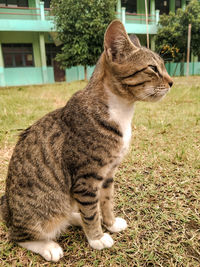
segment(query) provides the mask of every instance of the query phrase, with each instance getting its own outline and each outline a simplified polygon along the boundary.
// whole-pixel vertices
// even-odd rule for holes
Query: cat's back
[[[44,160],[50,157],[50,150],[54,151],[55,161],[58,161],[59,157],[59,152],[61,149],[63,142],[69,134],[70,129],[67,125],[65,119],[73,121],[73,116],[77,113],[75,110],[80,108],[78,106],[80,103],[78,95],[81,93],[78,92],[69,100],[65,107],[60,108],[48,113],[22,132],[19,137],[18,141],[14,149],[12,157],[10,162],[15,161],[19,161],[22,157],[25,161],[25,158],[29,159],[34,157],[34,154],[37,159],[40,154]]]
[[[90,94],[88,94],[87,90],[82,90],[74,94],[64,107],[53,111],[47,114],[33,124],[21,133],[15,147],[9,164],[7,180],[7,185],[15,187],[15,181],[19,183],[19,179],[22,179],[24,185],[24,180],[34,180],[34,176],[42,180],[42,177],[51,177],[51,175],[55,177],[62,177],[64,178],[59,180],[65,180],[62,172],[63,156],[63,151],[68,152],[76,150],[76,147],[79,146],[82,141],[86,142],[89,137],[88,134],[88,130],[93,136],[93,140],[95,137],[96,131],[91,119],[91,112]]]
[[[28,191],[34,194],[41,191],[52,191],[51,186],[58,189],[65,188],[63,175],[60,171],[61,159],[61,148],[64,138],[63,134],[64,130],[64,124],[61,123],[61,119],[62,109],[57,109],[56,111],[50,112],[21,133],[18,141],[15,147],[9,164],[6,189],[10,195],[13,193],[23,191],[23,192]],[[56,177],[60,177],[56,181]]]

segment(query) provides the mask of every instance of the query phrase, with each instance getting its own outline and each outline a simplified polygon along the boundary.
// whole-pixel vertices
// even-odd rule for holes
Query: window
[[[181,0],[176,0],[175,3],[175,10],[178,10],[176,9],[181,8]]]
[[[4,6],[17,7],[28,7],[28,0],[0,0],[0,6]]]
[[[44,0],[44,8],[50,8],[50,4],[51,0]]]
[[[168,14],[169,14],[169,0],[156,0],[155,2],[155,6],[156,10],[160,10],[160,14],[165,14],[163,13]]]
[[[34,66],[33,53],[32,44],[2,44],[2,48],[4,60],[4,63],[5,67],[25,67]]]
[[[129,0],[122,0],[121,3],[122,7],[126,7],[126,12],[135,13],[137,13],[137,1]]]

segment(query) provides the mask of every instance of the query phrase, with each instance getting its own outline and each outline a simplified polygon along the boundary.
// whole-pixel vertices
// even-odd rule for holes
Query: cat
[[[1,199],[1,209],[2,217],[9,229],[10,240],[16,242],[21,246],[41,255],[45,260],[57,262],[63,255],[63,250],[54,240],[70,225],[78,225],[82,227],[91,247],[99,250],[110,247],[115,243],[109,234],[102,231],[102,224],[111,232],[118,232],[126,229],[127,225],[125,220],[114,216],[113,207],[113,178],[118,166],[127,152],[131,137],[131,124],[134,108],[134,102],[139,101],[158,101],[166,95],[173,83],[165,68],[163,60],[155,53],[141,45],[137,37],[133,35],[129,38],[122,23],[118,20],[114,20],[107,28],[104,38],[104,50],[97,64],[93,74],[86,88],[74,94],[65,106],[46,115],[24,131],[20,136],[15,148],[9,164],[7,177],[5,194]]]

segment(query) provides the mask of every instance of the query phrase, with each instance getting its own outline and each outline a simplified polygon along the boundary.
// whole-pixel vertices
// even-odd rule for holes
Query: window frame
[[[160,12],[161,15],[164,14],[168,15],[170,11],[170,2],[169,0],[165,0],[159,1],[161,0],[155,0],[155,8],[161,11]],[[165,6],[164,3],[164,2],[167,2]]]
[[[26,68],[31,67],[35,67],[34,55],[33,50],[33,44],[31,43],[25,43],[21,44],[14,43],[10,44],[4,44],[3,42],[2,47],[2,48],[4,63],[4,67],[7,68],[17,68],[24,67]],[[28,54],[32,56],[31,65],[27,64],[28,60],[27,59]],[[11,58],[12,63],[11,65],[7,63],[9,61],[5,58],[9,55]],[[18,60],[21,57],[21,64],[18,64]],[[10,49],[8,48],[14,48],[13,51]],[[19,49],[19,51],[14,51],[18,49]],[[17,56],[20,56],[18,59],[17,59]],[[22,48],[21,51],[20,50],[20,48]],[[26,49],[23,49],[24,48]]]
[[[181,8],[182,4],[182,1],[180,0],[175,0],[175,11],[177,11],[177,9]],[[179,1],[179,6],[177,2]]]
[[[25,5],[20,5],[21,0],[16,0],[16,4],[12,4],[8,2],[10,2],[10,0],[0,0],[5,3],[1,3],[0,1],[0,7],[10,7],[8,6],[13,7],[29,7],[29,3],[28,0],[23,0],[27,2],[26,3]]]
[[[51,0],[43,0],[44,4],[44,8],[50,8],[50,6]]]
[[[60,49],[61,48],[57,46],[53,43],[47,43],[45,44],[46,58],[46,65],[49,67],[53,67],[54,65],[54,61],[56,61],[55,58],[57,53],[59,53]],[[50,63],[49,65],[49,58],[51,62]]]
[[[138,13],[137,12],[137,1],[134,2],[130,0],[123,0],[125,1],[121,1],[121,6],[126,8],[126,12],[134,14]],[[134,10],[133,11],[129,9],[133,8],[134,6]]]

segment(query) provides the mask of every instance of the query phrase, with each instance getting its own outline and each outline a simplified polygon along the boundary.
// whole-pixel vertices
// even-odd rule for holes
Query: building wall
[[[43,78],[42,69],[39,67],[30,67],[28,68],[24,67],[20,67],[18,68],[5,68],[4,72],[6,84],[6,86],[28,85],[35,84],[43,84]],[[53,74],[53,68],[51,67],[47,67],[47,72],[49,79],[48,78],[48,83],[54,83]]]
[[[54,76],[53,67],[46,67],[46,59],[44,56],[45,51],[42,51],[41,47],[40,34],[42,33],[34,32],[11,32],[0,32],[0,43],[3,44],[17,44],[17,43],[21,44],[23,43],[32,44],[33,49],[33,53],[34,67],[4,67],[3,71],[4,73],[4,80],[0,80],[0,86],[23,85],[32,84],[53,83],[54,81]],[[52,38],[48,33],[44,33],[44,43],[52,43]],[[44,58],[42,63],[42,53]],[[1,72],[2,74],[2,69]]]

